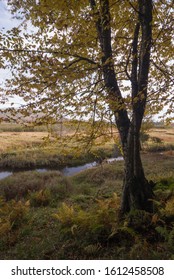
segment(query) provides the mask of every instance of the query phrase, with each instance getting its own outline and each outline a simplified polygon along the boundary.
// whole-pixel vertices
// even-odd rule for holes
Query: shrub
[[[151,136],[143,131],[141,131],[140,134],[140,140],[142,144],[146,143],[149,139],[150,137]]]
[[[61,224],[62,228],[66,229],[66,232],[70,233],[74,236],[78,238],[82,237],[82,236],[86,238],[86,241],[93,240],[97,241],[106,240],[110,234],[112,230],[113,225],[116,221],[117,216],[120,203],[118,196],[115,193],[111,198],[103,200],[96,200],[97,204],[87,211],[82,210],[80,206],[74,205],[69,205],[64,202],[58,210],[58,212],[53,215]]]
[[[10,202],[6,203],[2,197],[0,200],[0,236],[6,235],[6,234],[12,230],[20,227],[25,219],[29,209],[29,203],[28,201],[24,203],[25,202],[20,201],[16,202],[17,201],[11,200]]]
[[[51,202],[51,193],[49,189],[42,189],[42,190],[35,192],[30,193],[29,199],[30,197],[30,202],[31,206],[35,207],[46,206]]]
[[[151,137],[151,141],[157,144],[159,144],[163,143],[162,139],[158,137]]]

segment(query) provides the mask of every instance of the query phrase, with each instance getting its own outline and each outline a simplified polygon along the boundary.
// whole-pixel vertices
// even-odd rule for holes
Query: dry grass
[[[46,132],[1,132],[0,135],[0,152],[5,152],[8,150],[14,150],[22,148],[27,148],[35,146],[40,144],[43,142],[43,138],[47,136],[49,134]]]
[[[44,138],[48,136],[48,132],[41,132],[35,131],[37,132],[0,132],[0,152],[4,152],[7,150],[11,150],[16,149],[21,147],[22,148],[32,147],[34,145],[43,143],[43,138]],[[159,128],[154,128],[149,131],[150,136],[153,137],[157,137],[161,139],[164,143],[169,144],[173,144],[174,142],[174,128],[163,128],[165,129]],[[71,131],[71,133],[67,131],[68,136],[69,135],[73,133]],[[98,139],[96,143],[99,144],[100,140]],[[118,137],[117,133],[119,132],[115,131],[116,135],[116,137]]]
[[[17,124],[1,123],[0,126],[0,153],[2,153],[35,147],[41,144],[45,144],[44,142],[44,138],[50,137],[51,141],[51,146],[55,147],[55,143],[57,145],[58,142],[65,142],[68,138],[68,143],[74,145],[74,141],[76,142],[77,138],[71,141],[69,137],[76,135],[78,139],[85,137],[87,131],[88,131],[89,127],[90,126],[83,122],[77,132],[78,123],[74,123],[73,121],[66,121],[63,125],[61,133],[60,130],[60,124],[56,124],[51,127],[53,128],[48,127],[48,131],[46,127],[23,127]],[[95,144],[101,146],[105,146],[105,143],[110,141],[109,137],[103,136],[105,137],[100,137],[96,139]],[[61,141],[56,140],[56,136],[57,138],[63,137],[64,139]],[[27,131],[24,129],[30,129]],[[32,131],[33,128],[36,131]],[[86,137],[89,137],[88,133]],[[48,146],[50,147],[50,142]],[[118,134],[118,132],[115,133]],[[113,145],[113,139],[112,142]],[[67,142],[66,145],[67,147]],[[77,145],[80,146],[82,145]]]
[[[155,128],[151,129],[149,133],[151,137],[157,137],[161,139],[164,143],[169,144],[173,144],[174,142],[174,128],[163,128],[165,129],[159,128]]]

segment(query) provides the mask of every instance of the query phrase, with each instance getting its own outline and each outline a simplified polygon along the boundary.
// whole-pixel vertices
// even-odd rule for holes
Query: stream
[[[62,169],[55,169],[43,168],[39,168],[28,170],[22,170],[25,171],[36,171],[41,172],[52,171],[56,171],[56,170],[61,172],[66,176],[71,176],[76,174],[80,172],[81,171],[94,167],[98,165],[98,163],[94,161],[95,162],[90,163],[86,163],[86,164],[73,167],[66,167]],[[0,171],[0,180],[5,178],[19,171]],[[111,163],[115,161],[120,161],[124,159],[121,157],[116,157],[118,158],[113,158],[107,159],[103,162]]]

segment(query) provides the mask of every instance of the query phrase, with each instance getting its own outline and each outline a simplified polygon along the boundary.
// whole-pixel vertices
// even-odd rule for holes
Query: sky
[[[7,5],[7,1],[5,0],[0,0],[0,32],[8,30],[14,27],[16,27],[20,25],[20,21],[16,19],[13,18],[11,14],[8,10]],[[0,104],[0,108],[5,108],[9,106],[13,101],[15,105],[18,106],[22,103],[22,98],[16,97],[12,98],[14,99],[10,99],[8,103],[4,104]],[[1,86],[5,79],[10,77],[10,70],[0,69],[0,84]]]
[[[17,25],[19,23],[14,19],[12,19],[12,17],[7,8],[6,2],[8,1],[0,0],[0,30],[2,30],[2,28],[5,28],[6,30],[11,28]]]

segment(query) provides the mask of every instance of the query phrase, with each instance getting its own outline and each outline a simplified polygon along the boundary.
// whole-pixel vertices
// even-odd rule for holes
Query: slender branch
[[[157,64],[154,60],[151,60],[151,62],[158,70],[164,74],[164,76],[169,77],[169,76],[173,77],[172,74],[170,74],[167,70],[163,69],[158,65]],[[171,80],[173,80],[172,78]]]
[[[80,58],[78,59],[83,60],[89,62],[89,63],[97,65],[97,63],[93,60],[87,57],[84,57],[77,54],[72,54],[67,52],[63,52],[48,50],[36,50],[32,49],[34,50],[22,49],[12,49],[0,48],[0,51],[9,52],[19,52],[17,53],[23,52],[30,53],[47,54],[51,54],[64,55],[71,56],[76,58]]]
[[[132,5],[131,1],[127,0],[129,4],[133,9],[136,13],[141,14],[139,10],[135,8],[133,4]]]

